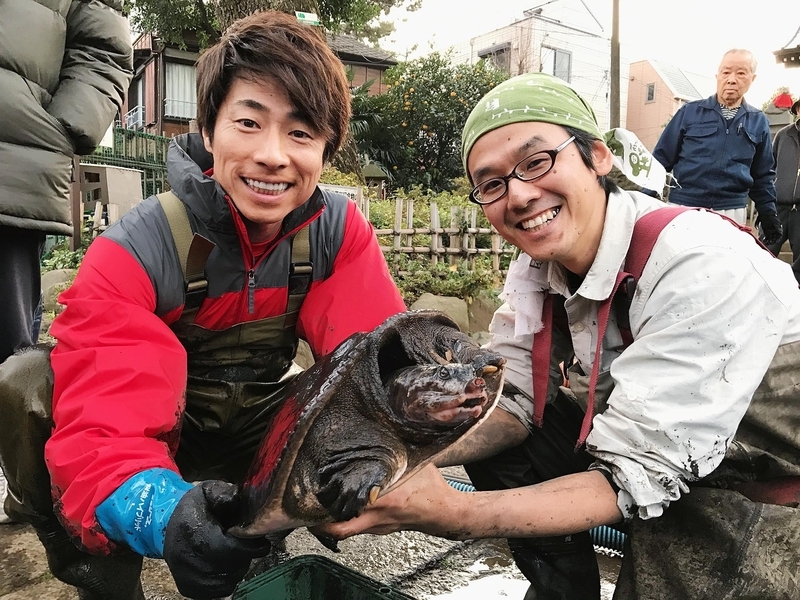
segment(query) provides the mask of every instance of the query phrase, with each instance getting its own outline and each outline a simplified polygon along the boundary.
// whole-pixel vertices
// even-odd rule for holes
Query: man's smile
[[[518,226],[527,231],[537,231],[543,228],[555,218],[559,213],[562,207],[555,207],[546,210],[532,218],[521,222]]]
[[[271,183],[249,178],[242,178],[248,187],[259,193],[275,194],[279,194],[285,191],[289,186],[289,184],[285,182],[277,183]]]

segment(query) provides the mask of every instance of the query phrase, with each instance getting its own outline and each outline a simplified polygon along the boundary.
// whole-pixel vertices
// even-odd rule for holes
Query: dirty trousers
[[[645,520],[637,518],[614,526],[627,534],[621,570],[613,600],[797,600],[800,593],[800,508],[753,502],[738,492],[705,485],[724,485],[724,475],[691,486],[691,491],[669,507],[661,517]],[[575,452],[574,446],[583,416],[583,409],[570,397],[560,392],[545,408],[543,428],[534,432],[523,444],[491,458],[464,467],[478,490],[506,489],[534,484],[566,474],[584,470],[595,460],[584,451]],[[598,568],[589,532],[574,535],[546,538],[509,539],[508,543],[516,564],[531,584],[524,600],[600,600],[600,585]],[[718,470],[722,473],[741,471],[736,460],[726,459]],[[800,386],[791,382],[795,394],[800,393]],[[530,511],[535,514],[537,507],[531,506]],[[767,393],[775,394],[773,386]]]
[[[56,578],[78,588],[80,598],[84,600],[144,600],[140,577],[143,557],[125,549],[108,556],[92,555],[77,548],[54,514],[49,475],[44,458],[44,446],[52,430],[51,412],[53,377],[49,361],[49,348],[33,347],[9,358],[0,367],[0,462],[7,475],[9,492],[5,505],[6,512],[17,521],[31,524],[45,548],[50,569]],[[233,436],[201,432],[189,422],[184,421],[176,461],[185,480],[220,479],[235,482],[242,480],[259,444],[270,417],[280,400],[277,394],[275,404],[262,408]]]

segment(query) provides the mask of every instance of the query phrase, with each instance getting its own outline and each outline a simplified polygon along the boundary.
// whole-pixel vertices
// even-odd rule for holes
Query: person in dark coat
[[[732,48],[722,57],[716,77],[717,90],[715,95],[683,105],[667,124],[652,154],[678,182],[668,195],[670,204],[707,208],[723,214],[744,225],[749,197],[756,207],[764,243],[772,243],[781,236],[781,225],[776,213],[775,200],[774,171],[768,120],[762,111],[748,104],[744,97],[755,79],[757,63],[750,51]]]
[[[0,4],[0,49],[14,48],[14,53],[0,51],[0,165],[0,262],[0,363],[16,350],[34,344],[38,335],[37,312],[41,297],[40,263],[46,235],[72,235],[69,198],[73,156],[91,153],[121,108],[132,73],[132,50],[127,19],[121,15],[122,2],[117,0],[77,0],[57,3],[32,0],[9,0]],[[7,485],[0,472],[0,523],[8,521],[3,508]]]
[[[800,99],[790,107],[790,112],[795,118],[795,122],[777,131],[773,143],[773,154],[776,166],[776,175],[777,213],[783,227],[783,236],[773,244],[769,245],[769,249],[777,256],[785,242],[789,242],[792,253],[792,266],[795,277],[800,283],[800,120],[798,116],[800,112]]]

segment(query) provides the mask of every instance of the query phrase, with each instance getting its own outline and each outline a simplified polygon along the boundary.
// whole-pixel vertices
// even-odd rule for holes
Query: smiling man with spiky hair
[[[283,13],[266,10],[236,22],[197,61],[199,133],[175,137],[168,151],[167,170],[171,192],[144,200],[91,244],[72,287],[59,298],[66,307],[50,329],[58,343],[50,356],[40,349],[11,357],[0,369],[0,413],[9,430],[0,432],[0,454],[9,475],[9,514],[34,526],[56,577],[77,587],[84,599],[143,598],[139,576],[143,556],[164,558],[181,593],[194,599],[229,596],[253,559],[270,551],[267,540],[240,540],[226,533],[238,518],[238,488],[289,382],[300,370],[292,363],[301,337],[319,358],[352,334],[369,330],[406,308],[390,275],[371,225],[351,200],[317,187],[323,166],[339,148],[349,126],[350,94],[343,66],[318,31]]]

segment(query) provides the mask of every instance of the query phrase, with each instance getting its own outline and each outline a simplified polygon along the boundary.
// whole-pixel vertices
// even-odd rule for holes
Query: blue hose
[[[626,535],[625,534],[611,527],[605,526],[599,526],[589,531],[594,546],[598,548],[605,549],[621,554],[623,551]],[[450,486],[461,492],[476,492],[475,487],[469,483],[456,479],[445,477],[445,479]]]

